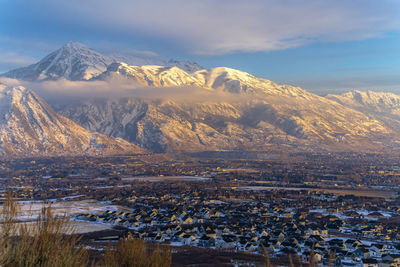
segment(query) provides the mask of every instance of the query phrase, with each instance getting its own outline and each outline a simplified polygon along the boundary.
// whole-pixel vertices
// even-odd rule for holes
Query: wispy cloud
[[[31,64],[35,62],[35,59],[31,57],[26,57],[14,52],[0,52],[0,65],[6,65],[23,66]]]
[[[53,104],[62,104],[96,98],[102,98],[117,99],[123,97],[133,97],[158,101],[161,100],[190,103],[203,102],[222,102],[227,101],[232,103],[247,101],[258,97],[246,96],[228,92],[217,90],[210,90],[199,87],[192,86],[174,87],[145,87],[136,85],[130,80],[122,78],[109,81],[71,81],[62,79],[55,81],[33,82],[23,81],[15,79],[0,77],[0,84],[7,86],[23,86],[37,93],[46,100]]]
[[[288,84],[290,84],[303,87],[314,93],[319,95],[334,94],[338,94],[346,92],[353,90],[362,90],[383,91],[392,92],[396,94],[400,94],[400,77],[397,75],[378,75],[369,75],[368,77],[362,76],[357,76],[343,77],[345,76],[317,79],[310,79],[294,80]]]
[[[14,68],[23,67],[32,64],[36,62],[50,51],[54,50],[58,47],[53,44],[27,38],[23,38],[11,37],[3,35],[0,35],[0,73],[8,71]],[[32,53],[37,52],[40,56],[33,56]]]
[[[36,39],[24,37],[17,37],[5,35],[0,35],[0,48],[3,47],[18,47],[19,49],[23,49],[29,51],[33,51],[31,50],[46,52],[57,49],[59,46],[59,44],[54,43]]]
[[[251,0],[247,1],[235,0],[200,0],[195,1],[187,0],[149,0],[145,1],[131,0],[110,1],[106,0],[71,0],[67,1],[40,1],[41,8],[34,9],[36,13],[64,22],[71,20],[105,31],[118,31],[127,35],[133,35],[144,32],[185,49],[190,53],[209,55],[231,53],[237,51],[268,51],[286,49],[300,46],[317,41],[335,41],[358,40],[380,36],[387,31],[400,30],[400,2],[393,0],[323,0],[319,1],[311,0]],[[35,0],[34,5],[40,5]]]

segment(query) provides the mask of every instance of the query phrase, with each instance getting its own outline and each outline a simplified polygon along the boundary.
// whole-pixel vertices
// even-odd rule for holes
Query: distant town
[[[71,209],[64,209],[76,226],[85,225],[84,230],[78,229],[84,243],[94,255],[101,252],[108,243],[121,238],[128,233],[149,242],[159,242],[173,247],[173,267],[193,263],[194,257],[185,257],[185,252],[196,253],[219,259],[221,264],[262,266],[264,259],[264,247],[272,263],[289,265],[289,261],[297,266],[305,265],[312,260],[322,266],[400,266],[400,167],[394,158],[377,154],[350,154],[344,153],[319,155],[310,153],[306,154],[291,155],[290,159],[224,158],[213,155],[179,158],[169,158],[164,155],[136,155],[105,157],[78,157],[15,159],[0,162],[0,179],[2,195],[11,189],[25,206],[40,203],[56,207],[62,203]]]

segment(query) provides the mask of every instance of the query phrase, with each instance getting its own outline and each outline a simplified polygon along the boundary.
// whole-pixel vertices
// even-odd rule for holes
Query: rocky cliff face
[[[95,51],[76,43],[70,43],[33,65],[3,74],[5,76],[38,81],[50,79],[87,80],[87,82],[100,81],[109,87],[110,92],[116,92],[115,84],[123,80],[125,98],[83,100],[77,104],[64,106],[59,112],[91,131],[100,133],[115,138],[121,138],[154,152],[220,150],[268,150],[273,147],[282,149],[335,150],[369,150],[397,148],[400,138],[400,96],[373,92],[360,92],[356,91],[341,95],[321,97],[298,87],[278,84],[272,81],[256,77],[243,71],[222,67],[206,70],[195,64],[182,65],[185,69],[178,68],[180,62],[172,61],[161,66],[149,65],[131,65],[102,55]],[[36,145],[39,150],[48,149],[44,144],[48,140],[40,135],[41,126],[32,126],[39,133],[34,133],[42,141]],[[71,122],[62,116],[62,122],[49,126],[48,130],[61,128],[63,124]],[[146,92],[146,97],[138,95],[137,91]],[[84,146],[87,150],[91,143],[85,141]],[[29,127],[18,131],[32,131]],[[80,130],[80,136],[89,136]],[[25,125],[31,125],[33,121],[29,120]],[[13,142],[10,136],[8,143]]]
[[[161,87],[198,86],[200,87],[204,85],[190,74],[176,67],[155,66],[151,65],[141,66],[135,66],[120,62],[116,63],[110,64],[105,72],[94,78],[93,80],[102,80],[110,82],[117,80],[125,79],[131,83],[132,88],[149,86],[154,87]]]
[[[328,95],[327,98],[337,102],[349,108],[356,110],[365,114],[370,118],[381,122],[384,126],[392,131],[394,136],[397,136],[397,133],[400,133],[400,96],[392,93],[385,92],[363,91],[359,91],[355,90],[355,91],[348,92],[341,95]]]
[[[24,156],[33,155],[82,154],[100,154],[139,153],[143,153],[144,150],[122,139],[115,140],[105,135],[98,133],[89,131],[67,118],[56,113],[46,102],[33,92],[23,87],[7,87],[0,84],[0,155],[20,155]]]
[[[154,152],[179,151],[224,150],[233,150],[237,149],[248,150],[267,149],[272,146],[281,145],[296,147],[324,149],[346,148],[353,149],[369,148],[381,145],[374,141],[396,136],[394,132],[378,120],[370,118],[364,114],[324,98],[316,96],[304,98],[298,96],[276,97],[266,96],[262,99],[254,99],[246,101],[207,101],[195,102],[164,100],[154,100],[135,98],[124,98],[116,100],[103,100],[89,101],[65,109],[61,112],[92,131],[98,131],[114,137],[120,137],[137,144]]]
[[[343,105],[360,110],[373,112],[376,113],[392,114],[395,115],[400,114],[400,96],[393,93],[382,92],[366,91],[361,91],[356,90],[339,95],[327,95],[327,98],[335,101]]]

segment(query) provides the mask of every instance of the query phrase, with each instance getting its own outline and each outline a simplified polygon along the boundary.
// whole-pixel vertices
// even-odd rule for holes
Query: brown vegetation
[[[2,222],[0,237],[0,266],[87,266],[88,262],[88,258],[86,250],[78,245],[79,238],[74,235],[65,235],[73,229],[71,229],[68,218],[64,216],[54,216],[50,207],[43,208],[42,212],[33,223],[17,223],[18,207],[17,203],[13,199],[12,194],[8,194],[5,202],[1,211]]]
[[[58,267],[81,266],[89,266],[89,261],[88,252],[83,246],[79,245],[80,238],[72,234],[73,230],[69,222],[69,218],[65,216],[55,216],[52,212],[51,207],[46,207],[42,209],[41,214],[31,223],[21,223],[17,221],[19,208],[12,193],[6,194],[6,199],[0,212],[0,266],[11,267],[28,266]],[[115,248],[110,247],[106,250],[104,259],[99,263],[92,263],[93,265],[137,267],[166,267],[171,265],[171,253],[168,248],[157,245],[150,251],[143,240],[133,239],[130,235],[118,242]]]
[[[156,244],[154,249],[150,251],[143,240],[134,238],[130,235],[129,235],[118,242],[115,248],[108,247],[105,252],[105,267],[110,267],[167,267],[171,265],[171,252],[169,248]]]

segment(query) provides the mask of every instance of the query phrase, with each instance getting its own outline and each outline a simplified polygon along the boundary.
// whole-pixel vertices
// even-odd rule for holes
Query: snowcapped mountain
[[[393,94],[355,91],[341,95],[318,96],[298,87],[278,84],[235,69],[220,67],[207,70],[193,63],[186,63],[174,60],[167,62],[155,57],[163,65],[134,65],[121,62],[116,58],[106,57],[78,43],[69,43],[32,66],[8,72],[5,76],[21,79],[40,80],[64,78],[71,80],[104,81],[109,83],[110,90],[116,90],[117,81],[123,80],[131,88],[164,87],[161,95],[132,96],[118,99],[87,99],[77,104],[64,105],[57,111],[83,126],[86,130],[54,112],[44,103],[42,113],[48,115],[35,115],[30,106],[23,106],[23,112],[11,112],[7,101],[0,105],[5,110],[2,123],[3,140],[1,146],[4,151],[27,151],[23,148],[33,146],[29,151],[93,151],[100,137],[110,147],[118,147],[122,140],[105,139],[105,135],[116,138],[121,138],[154,152],[171,152],[217,150],[269,150],[273,148],[298,149],[303,151],[328,150],[357,150],[398,149],[400,142],[400,97]],[[4,91],[17,95],[24,95],[14,88]],[[32,141],[27,142],[19,135],[26,132]],[[8,120],[17,114],[27,114],[21,119]],[[34,93],[25,93],[31,97],[20,98],[39,99]],[[137,92],[124,89],[124,95]],[[175,90],[176,86],[185,90]],[[159,92],[149,90],[145,93]],[[169,97],[178,93],[178,97]],[[69,129],[80,129],[75,132]],[[10,93],[2,93],[5,97]],[[92,133],[99,132],[103,135]]]
[[[183,70],[188,73],[192,73],[200,70],[205,69],[205,68],[198,64],[199,63],[188,61],[183,61],[175,59],[171,59],[165,64],[163,64],[163,65],[171,67],[177,67]]]
[[[151,65],[137,66],[127,64],[122,62],[110,64],[105,72],[92,79],[108,81],[118,80],[122,78],[126,78],[132,82],[132,87],[141,87],[145,86],[166,87],[195,86],[210,90],[223,91],[231,93],[259,94],[268,95],[281,95],[294,96],[299,95],[304,97],[314,95],[300,88],[287,85],[280,85],[269,80],[256,77],[248,73],[238,70],[222,67],[214,68],[209,70],[203,69],[193,73],[189,73],[175,66],[171,67]]]
[[[362,91],[355,90],[339,95],[327,95],[327,98],[337,101],[344,105],[349,106],[360,109],[367,109],[374,112],[385,113],[400,114],[400,96],[393,93],[384,92],[366,91]]]
[[[233,93],[260,93],[270,95],[290,95],[294,96],[299,95],[313,95],[300,88],[286,85],[280,85],[269,80],[256,77],[246,72],[224,67],[219,67],[208,70],[201,70],[193,73],[193,76],[202,83],[205,87],[227,91]]]
[[[205,68],[194,62],[182,61],[176,59],[172,59],[168,61],[157,55],[150,53],[139,53],[135,55],[128,55],[118,52],[106,56],[78,42],[67,42],[64,46],[48,55],[38,62],[29,66],[16,69],[0,75],[4,77],[32,81],[55,80],[62,78],[73,81],[82,80],[88,80],[97,76],[104,72],[111,63],[118,62],[123,62],[135,66],[154,65],[168,67],[177,67],[186,72],[191,73]]]
[[[119,52],[115,52],[107,55],[112,58],[117,62],[121,62],[136,66],[152,65],[170,67],[177,67],[183,70],[188,73],[192,73],[199,70],[206,69],[195,62],[186,61],[182,61],[177,59],[166,60],[160,56],[157,55],[150,52],[146,53],[126,54]]]
[[[140,51],[136,52],[125,53],[121,52],[114,52],[106,55],[111,58],[112,58],[117,62],[122,62],[126,63],[130,65],[138,66],[149,65],[154,65],[165,66],[167,62],[164,58],[156,54],[149,52],[143,52]]]
[[[132,87],[141,87],[145,86],[166,87],[192,85],[201,87],[202,85],[195,77],[176,67],[154,66],[153,65],[137,66],[130,65],[120,62],[116,63],[110,64],[105,72],[104,72],[93,79],[100,80],[111,81],[116,79],[125,78],[132,82]]]
[[[6,77],[24,80],[34,81],[47,80],[56,80],[62,78],[73,81],[78,80],[88,80],[93,77],[98,75],[106,70],[107,66],[112,63],[114,59],[104,56],[96,51],[77,42],[69,42],[59,49],[53,52],[38,62],[32,65],[10,71],[1,75]]]
[[[361,91],[356,90],[339,95],[327,95],[326,97],[339,103],[346,107],[351,108],[358,111],[363,113],[372,118],[382,123],[389,129],[397,133],[400,132],[400,95],[392,93],[385,92],[365,91]]]
[[[68,154],[114,154],[143,152],[144,150],[122,139],[115,140],[102,134],[89,131],[67,118],[58,114],[50,108],[46,102],[33,92],[21,86],[15,87],[8,87],[4,85],[0,85],[0,155],[16,155],[20,156]]]
[[[142,99],[135,97],[116,99],[100,99],[88,101],[71,106],[60,112],[88,129],[101,132],[112,137],[120,137],[137,144],[154,152],[171,152],[215,150],[267,150],[284,146],[286,148],[315,151],[328,150],[364,150],[382,148],[384,144],[374,141],[393,140],[400,140],[398,134],[379,121],[353,109],[349,108],[329,99],[308,93],[293,95],[281,95],[279,90],[277,95],[259,94],[245,101],[238,100],[213,98],[188,101],[184,100],[180,101],[166,98]],[[288,90],[287,85],[283,91]]]

